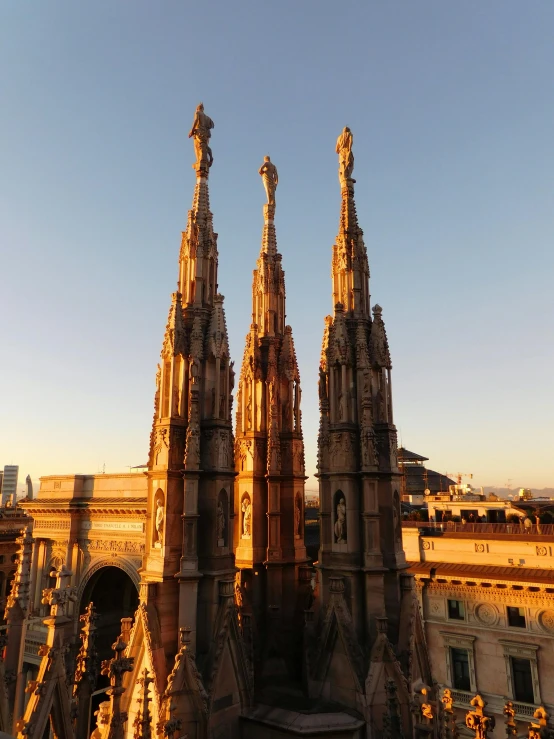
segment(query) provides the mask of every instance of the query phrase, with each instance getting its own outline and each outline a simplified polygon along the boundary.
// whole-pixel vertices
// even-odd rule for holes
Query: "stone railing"
[[[536,705],[513,701],[511,701],[516,712],[516,719],[523,721],[528,721],[533,718],[534,713],[537,707]],[[490,713],[503,714],[503,707],[508,699],[503,696],[498,696],[482,692],[481,694],[487,701]],[[466,691],[451,689],[451,695],[453,699],[455,707],[466,709],[470,707],[470,702],[474,696],[474,693]]]
[[[522,536],[537,535],[547,537],[554,537],[554,524],[536,524],[526,527],[522,524],[516,523],[465,523],[449,521],[441,522],[402,521],[402,528],[415,528],[420,530],[423,535],[432,536],[439,536],[445,534],[456,533],[475,534],[476,536],[483,535],[515,535]]]

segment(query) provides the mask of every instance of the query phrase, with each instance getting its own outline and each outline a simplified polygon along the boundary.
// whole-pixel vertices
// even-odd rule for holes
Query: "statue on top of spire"
[[[348,180],[355,181],[351,178],[354,166],[354,157],[352,152],[353,136],[349,128],[345,127],[337,139],[336,150],[339,156],[339,181],[342,186],[346,184]]]
[[[259,173],[262,177],[264,187],[266,192],[268,203],[270,205],[275,205],[275,193],[278,183],[278,175],[276,166],[271,161],[269,155],[265,155],[264,161],[259,170]]]
[[[188,135],[189,138],[194,137],[194,145],[196,158],[196,162],[193,166],[197,171],[202,168],[210,168],[213,162],[213,157],[209,142],[211,135],[211,131],[214,127],[214,122],[208,115],[204,113],[204,106],[201,102],[197,107],[195,113],[195,117],[190,131]]]

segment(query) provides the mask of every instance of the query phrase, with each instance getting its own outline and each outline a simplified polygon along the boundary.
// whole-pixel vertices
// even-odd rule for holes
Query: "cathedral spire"
[[[282,268],[282,256],[278,252],[275,225],[275,193],[278,183],[278,175],[276,166],[271,162],[270,157],[266,156],[259,170],[266,193],[268,202],[263,205],[264,222],[260,254],[254,271],[252,323],[256,328],[259,336],[283,336],[285,331],[285,293],[284,272]]]
[[[358,223],[354,194],[354,180],[352,176],[354,165],[354,157],[352,152],[353,136],[349,128],[345,127],[337,140],[336,151],[339,156],[339,180],[341,187],[341,209],[338,235],[333,250],[332,271],[333,293],[333,306],[340,302],[347,313],[354,317],[370,318],[369,287],[369,270],[367,252],[363,238],[363,232]]]
[[[301,398],[300,379],[291,328],[285,324],[285,285],[282,257],[278,251],[274,221],[278,176],[276,168],[267,155],[259,170],[266,193],[261,249],[253,275],[253,296],[252,323],[247,337],[239,385],[236,439],[236,461],[238,474],[235,485],[236,565],[241,570],[240,581],[245,614],[253,614],[260,643],[257,647],[263,661],[271,649],[292,666],[293,656],[280,646],[284,634],[291,631],[297,615],[294,610],[302,600],[298,597],[301,567],[307,562],[304,538],[304,449],[302,437],[300,402]]]
[[[209,205],[208,178],[213,158],[209,143],[214,123],[198,105],[189,136],[194,139],[196,181],[191,209],[181,243],[178,288],[172,297],[157,375],[148,470],[148,505],[145,554],[141,574],[141,602],[158,640],[155,649],[162,649],[170,661],[179,649],[179,629],[186,627],[190,634],[190,647],[203,671],[202,680],[213,679],[210,664],[214,633],[226,635],[235,628],[228,619],[224,628],[215,625],[221,614],[217,598],[213,597],[222,581],[227,582],[234,572],[233,540],[233,486],[234,476],[232,419],[233,364],[230,360],[223,296],[217,292],[217,238]],[[140,665],[141,672],[146,666],[158,686],[163,686],[166,676],[164,660]],[[186,727],[188,714],[185,702],[181,702],[176,716]]]
[[[378,644],[398,646],[400,630],[399,616],[403,602],[402,573],[406,566],[401,537],[399,483],[396,449],[396,430],[393,424],[390,352],[380,306],[375,306],[370,316],[368,259],[354,201],[352,134],[346,127],[337,140],[336,150],[339,156],[339,178],[342,200],[338,235],[333,248],[332,276],[334,316],[327,316],[319,372],[320,424],[318,443],[318,463],[320,498],[321,543],[319,562],[321,578],[319,637],[321,642],[331,616],[330,595],[338,589],[357,594],[365,608],[353,607],[351,613],[344,612],[355,636],[348,650],[353,672],[361,668],[363,698],[352,699],[351,708],[364,704],[378,727],[383,721],[376,711],[375,695],[383,695],[386,685],[381,682],[378,690],[371,688]],[[317,691],[323,679],[330,679],[332,694],[343,689],[345,670],[323,677],[318,673],[312,686]],[[400,673],[395,676],[400,693],[406,680]],[[324,643],[333,644],[333,637],[326,635]],[[355,654],[365,654],[362,665]]]

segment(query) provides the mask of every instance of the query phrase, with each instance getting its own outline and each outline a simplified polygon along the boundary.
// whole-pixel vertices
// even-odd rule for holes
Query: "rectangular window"
[[[469,664],[468,651],[465,649],[451,648],[452,676],[453,688],[461,690],[470,691],[471,687],[470,682]]]
[[[533,704],[535,702],[531,666],[530,660],[512,657],[510,661],[512,670],[514,691],[514,696],[517,701]]]
[[[524,628],[526,627],[525,609],[517,607],[507,607],[508,621],[509,625],[513,627]]]
[[[0,564],[3,564],[4,562],[4,555],[2,555],[4,554],[0,555]]]
[[[452,600],[448,599],[448,615],[449,619],[464,620],[465,616],[464,602],[457,600]]]

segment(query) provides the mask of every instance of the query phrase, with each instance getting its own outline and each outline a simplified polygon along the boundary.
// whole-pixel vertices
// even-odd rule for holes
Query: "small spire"
[[[140,697],[140,708],[137,714],[134,722],[135,730],[133,739],[151,739],[152,735],[151,726],[151,716],[149,708],[150,699],[150,692],[149,687],[153,680],[150,676],[146,667],[142,672],[142,676],[137,680],[137,684],[141,686]]]
[[[333,283],[333,303],[342,302],[347,312],[357,317],[369,318],[369,269],[366,249],[363,238],[363,232],[358,223],[354,194],[354,180],[351,175],[354,167],[354,157],[352,152],[353,136],[349,128],[345,127],[337,140],[336,151],[339,156],[339,180],[341,187],[341,209],[338,235],[333,250],[332,275]]]
[[[121,698],[126,689],[122,687],[124,672],[131,672],[133,669],[134,658],[122,656],[128,645],[120,638],[111,646],[115,653],[115,657],[110,660],[103,660],[101,674],[110,678],[110,687],[106,692],[111,698],[109,727],[109,735],[110,739],[124,739],[124,726],[127,720],[127,713],[121,710]]]
[[[210,210],[208,180],[209,169],[213,161],[212,153],[209,143],[214,123],[204,112],[203,104],[198,105],[189,135],[194,139],[196,182],[191,209],[188,214],[188,221],[186,229],[182,234],[182,239],[179,260],[179,268],[178,291],[182,294],[185,311],[191,306],[206,308],[213,305],[214,296],[217,292],[217,235],[213,230],[213,217]]]

